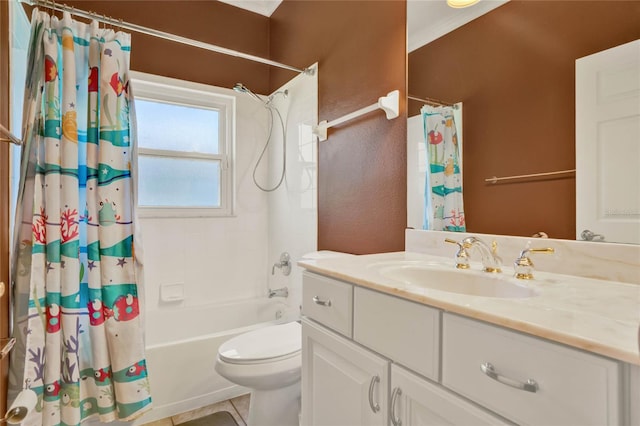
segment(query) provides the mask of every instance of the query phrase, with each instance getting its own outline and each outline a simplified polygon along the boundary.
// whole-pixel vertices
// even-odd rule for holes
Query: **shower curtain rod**
[[[14,135],[5,127],[1,124],[0,125],[0,133],[5,136],[7,137],[5,138],[0,138],[0,141],[5,142],[13,143],[14,144],[20,146],[22,145],[22,141]]]
[[[309,75],[313,75],[315,69],[311,68],[301,69],[264,58],[196,40],[150,28],[127,22],[89,11],[89,12],[49,0],[21,0],[22,2],[32,6],[48,8],[53,10],[71,13],[73,15],[98,21],[105,24],[124,29],[191,46],[218,53],[245,59],[252,61]]]
[[[417,101],[425,103],[432,106],[440,106],[451,107],[455,109],[456,109],[460,108],[455,104],[447,103],[436,99],[428,98],[421,98],[410,95],[407,96],[408,99]]]

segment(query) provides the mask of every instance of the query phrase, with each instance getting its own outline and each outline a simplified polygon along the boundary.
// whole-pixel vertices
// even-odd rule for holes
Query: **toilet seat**
[[[232,364],[255,364],[280,361],[300,355],[301,349],[301,327],[299,323],[293,322],[284,324],[269,326],[257,329],[232,338],[221,345],[218,351],[218,356],[221,361]]]

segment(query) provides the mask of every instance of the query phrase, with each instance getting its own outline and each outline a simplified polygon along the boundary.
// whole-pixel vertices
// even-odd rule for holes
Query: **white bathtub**
[[[148,312],[146,318],[146,354],[154,409],[133,424],[139,425],[208,405],[246,393],[248,390],[231,383],[214,372],[214,364],[218,348],[225,341],[239,334],[270,324],[296,320],[298,314],[297,309],[292,309],[280,298],[266,299],[268,298],[245,300],[205,306],[160,310]]]

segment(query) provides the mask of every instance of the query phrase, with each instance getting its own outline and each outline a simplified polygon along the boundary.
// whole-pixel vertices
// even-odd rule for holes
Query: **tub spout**
[[[270,298],[277,297],[282,297],[287,298],[289,293],[288,288],[289,287],[282,287],[284,288],[274,289],[269,289],[268,297]]]

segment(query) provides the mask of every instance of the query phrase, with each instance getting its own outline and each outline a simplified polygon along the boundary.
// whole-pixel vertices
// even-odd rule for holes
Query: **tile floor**
[[[220,402],[212,405],[203,407],[189,412],[179,414],[174,416],[149,423],[144,426],[176,426],[191,420],[195,419],[221,411],[227,411],[232,414],[239,426],[246,426],[246,421],[248,417],[250,398],[250,394],[246,394],[229,400]]]

